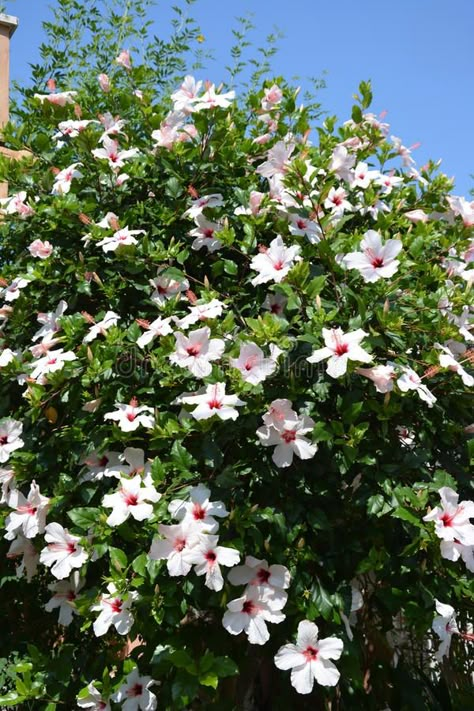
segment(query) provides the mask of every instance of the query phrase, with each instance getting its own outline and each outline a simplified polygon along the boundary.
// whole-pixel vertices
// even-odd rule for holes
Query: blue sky
[[[328,87],[320,93],[323,108],[341,120],[349,119],[353,96],[361,79],[372,79],[375,112],[386,110],[392,133],[402,138],[406,146],[421,141],[421,147],[413,154],[419,166],[429,158],[442,160],[441,170],[456,178],[456,194],[467,194],[474,184],[470,174],[474,172],[474,94],[473,90],[474,56],[472,41],[474,26],[474,0],[336,0],[198,0],[192,12],[201,25],[205,39],[203,46],[213,50],[216,60],[210,67],[207,78],[218,83],[225,78],[224,66],[229,62],[229,49],[233,43],[231,31],[237,17],[251,14],[256,28],[251,37],[256,47],[264,44],[264,39],[276,26],[284,33],[279,52],[274,59],[275,73],[291,78],[299,75],[302,86],[307,76],[323,77]],[[4,0],[7,12],[20,17],[20,26],[13,38],[11,76],[24,83],[29,77],[28,63],[38,60],[37,49],[43,38],[41,22],[49,17],[48,0]],[[158,34],[166,34],[172,2],[160,2],[152,13]]]

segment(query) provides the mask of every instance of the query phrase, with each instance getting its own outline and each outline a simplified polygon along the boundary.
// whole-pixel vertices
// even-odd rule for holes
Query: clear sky
[[[218,83],[225,78],[224,65],[229,62],[229,49],[233,43],[231,30],[235,25],[234,18],[251,14],[256,29],[252,36],[255,46],[262,46],[264,37],[277,27],[284,33],[279,52],[274,59],[275,72],[289,78],[299,75],[302,86],[307,76],[324,77],[328,86],[320,95],[323,108],[343,120],[349,119],[353,96],[361,79],[372,79],[374,93],[373,111],[388,110],[386,119],[391,125],[391,133],[401,137],[406,146],[421,141],[421,147],[413,154],[420,166],[428,159],[443,159],[441,168],[449,176],[456,176],[456,194],[467,194],[474,184],[470,175],[474,170],[474,0],[198,0],[192,12],[202,28],[205,39],[203,46],[214,51],[216,62],[210,66],[207,78]],[[20,18],[20,24],[12,43],[12,78],[25,82],[29,76],[28,63],[38,60],[37,48],[42,40],[41,21],[49,17],[50,0],[4,0],[6,11]],[[156,34],[166,35],[172,2],[158,2],[151,15],[156,21]]]

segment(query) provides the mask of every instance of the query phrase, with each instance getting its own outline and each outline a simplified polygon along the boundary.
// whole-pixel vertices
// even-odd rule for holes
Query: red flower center
[[[294,430],[284,430],[280,436],[286,444],[288,444],[296,440],[296,431]]]
[[[114,613],[120,613],[122,610],[122,602],[119,598],[115,598],[110,604],[112,609]]]
[[[309,646],[304,650],[303,654],[305,657],[307,661],[314,661],[317,659],[318,655],[318,650],[311,646]]]
[[[185,548],[186,544],[186,540],[181,538],[177,538],[174,543],[174,547],[173,545],[175,551],[180,552]]]
[[[206,511],[199,503],[195,503],[193,507],[192,515],[195,520],[202,520],[204,519],[206,515]]]
[[[131,423],[136,417],[136,415],[137,414],[129,412],[131,413],[127,413],[126,417]]]
[[[106,466],[108,464],[109,460],[107,456],[105,455],[103,455],[98,461],[98,465],[102,466]]]
[[[274,263],[274,269],[278,271],[282,270],[284,267],[284,262],[283,262],[280,260]]]
[[[67,550],[69,554],[76,552],[76,546],[74,542],[68,542],[67,545]]]
[[[214,230],[210,228],[205,228],[207,229],[203,229],[203,236],[207,238],[212,238],[214,233]]]
[[[138,497],[136,494],[124,492],[123,491],[125,503],[129,506],[134,506],[138,504]]]
[[[457,512],[453,514],[449,514],[448,512],[444,512],[440,519],[445,527],[451,527],[452,525]]]
[[[143,692],[143,687],[141,684],[137,683],[134,686],[127,690],[127,696],[131,698],[141,696]]]
[[[384,265],[384,261],[383,258],[379,257],[375,257],[372,261],[372,266],[375,268],[379,268],[383,266]]]
[[[211,550],[205,554],[205,556],[206,560],[210,563],[214,563],[216,561],[217,557],[215,552]]]
[[[215,398],[210,401],[209,401],[208,405],[210,409],[220,409],[222,406],[221,402],[220,402]]]
[[[243,604],[242,608],[242,612],[251,615],[256,609],[254,602],[250,600],[246,600]]]
[[[201,344],[194,344],[192,345],[191,345],[186,348],[186,352],[191,356],[197,356],[200,352],[201,348]]]
[[[270,571],[263,568],[258,569],[257,578],[259,584],[267,584],[271,575]]]
[[[67,599],[68,601],[72,601],[76,599],[76,595],[74,591],[70,590],[67,594]]]
[[[7,444],[8,442],[8,436],[6,435],[1,435],[0,438],[0,446],[3,446]]]
[[[341,356],[349,351],[349,346],[345,343],[340,343],[336,346],[335,351],[336,356]]]

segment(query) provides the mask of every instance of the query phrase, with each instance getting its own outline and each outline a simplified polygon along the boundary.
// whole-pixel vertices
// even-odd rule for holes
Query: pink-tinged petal
[[[389,239],[385,244],[382,250],[384,261],[395,259],[402,249],[403,247],[401,240],[395,239]]]
[[[272,454],[272,460],[278,467],[282,468],[286,468],[292,464],[294,455],[293,450],[289,445],[285,444],[278,444]]]
[[[226,547],[218,546],[215,550],[218,560],[219,564],[229,567],[235,566],[239,563],[240,559],[240,555],[238,551],[232,548]]]
[[[270,566],[270,571],[271,575],[269,579],[269,584],[275,587],[285,589],[289,587],[291,579],[290,573],[286,567],[282,565],[275,564]]]
[[[327,366],[327,372],[331,377],[336,378],[340,377],[345,374],[347,370],[348,354],[346,353],[340,356],[335,355],[329,358]]]
[[[224,405],[215,412],[221,420],[236,420],[238,416],[238,412],[235,408],[226,406]]]
[[[298,667],[293,668],[290,678],[292,685],[299,694],[308,694],[312,691],[314,683],[314,677],[311,665],[310,663],[306,663]]]
[[[293,644],[287,644],[280,648],[274,658],[275,665],[282,670],[286,670],[306,664],[306,659],[298,647]]]
[[[136,505],[129,508],[129,511],[134,519],[138,521],[148,520],[153,514],[153,508],[151,504],[146,503],[142,503]]]
[[[452,488],[448,487],[441,487],[438,492],[440,496],[442,502],[445,508],[449,505],[454,506],[452,507],[457,507],[458,503],[459,496]]]
[[[445,559],[453,561],[457,561],[461,554],[459,549],[460,547],[453,541],[448,541],[442,540],[440,546],[441,556]]]
[[[323,686],[335,686],[339,682],[340,674],[336,667],[329,661],[323,658],[310,662],[312,672],[317,682]]]
[[[94,634],[98,637],[106,634],[112,622],[111,616],[107,610],[102,611],[94,622],[93,625]]]
[[[167,540],[162,540],[155,538],[152,543],[149,554],[149,557],[154,560],[158,560],[167,559],[170,555],[173,550],[173,546],[171,542]]]
[[[377,254],[381,251],[382,247],[382,240],[380,234],[374,230],[369,230],[364,234],[364,238],[361,242],[361,249],[367,249],[373,250]]]
[[[318,643],[318,628],[316,624],[307,620],[304,620],[299,623],[298,627],[297,638],[297,643],[299,648],[314,647],[316,648]]]
[[[219,566],[217,564],[207,570],[205,584],[209,589],[216,591],[222,590],[224,582]]]
[[[118,634],[123,635],[128,634],[133,624],[133,617],[130,612],[126,611],[117,615],[113,621],[116,630]]]
[[[343,649],[343,641],[337,638],[332,637],[321,639],[318,643],[319,657],[326,659],[339,659],[342,653]]]
[[[248,620],[248,616],[236,611],[227,610],[224,615],[222,622],[224,627],[229,633],[233,635],[237,635],[241,633],[245,628]]]
[[[333,350],[327,347],[324,347],[313,352],[311,356],[306,359],[309,363],[317,363],[333,355]]]
[[[180,552],[173,551],[169,557],[167,563],[167,568],[170,576],[184,576],[188,574],[191,569],[191,564],[185,561],[183,556]]]
[[[125,522],[128,518],[130,514],[130,510],[124,503],[122,506],[116,505],[114,506],[113,510],[108,517],[106,522],[110,527],[118,526]]]
[[[367,363],[372,361],[372,356],[366,351],[357,345],[352,345],[349,350],[347,354],[348,358],[355,361]]]
[[[250,618],[248,623],[247,632],[249,643],[254,644],[263,645],[269,640],[270,636],[267,626],[263,617],[258,616]]]
[[[309,459],[314,457],[317,451],[318,447],[308,442],[301,438],[297,438],[293,443],[293,448],[301,460],[302,459]]]

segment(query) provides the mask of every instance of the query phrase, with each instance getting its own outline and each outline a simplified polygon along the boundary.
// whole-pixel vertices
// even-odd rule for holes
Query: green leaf
[[[100,512],[99,508],[89,507],[84,507],[82,508],[78,508],[67,512],[67,514],[74,524],[80,528],[86,530],[96,525]]]
[[[114,547],[109,547],[109,554],[112,567],[117,571],[120,572],[126,568],[128,563],[127,557],[124,551]]]

